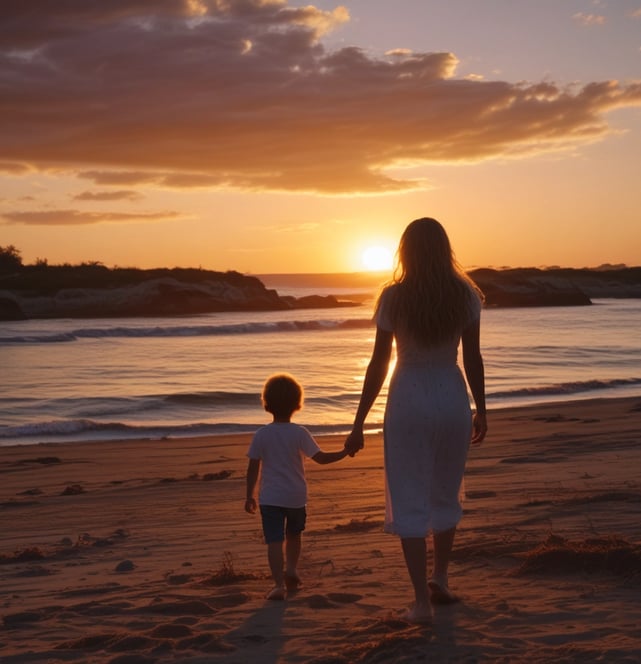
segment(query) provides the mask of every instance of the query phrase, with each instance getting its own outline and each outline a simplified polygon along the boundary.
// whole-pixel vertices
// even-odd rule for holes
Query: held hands
[[[484,439],[487,433],[488,428],[487,425],[487,418],[485,413],[475,413],[473,417],[473,426],[471,442],[474,446],[480,444]]]
[[[257,509],[257,503],[255,498],[248,498],[245,503],[245,511],[250,514],[252,514],[256,513]]]
[[[351,432],[346,439],[344,447],[347,453],[350,457],[354,457],[357,452],[364,447],[364,437],[362,429],[358,428],[354,428]]]

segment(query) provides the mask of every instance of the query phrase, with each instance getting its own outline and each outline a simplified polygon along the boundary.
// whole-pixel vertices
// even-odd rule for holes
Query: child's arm
[[[257,509],[257,502],[255,496],[256,487],[260,470],[260,459],[250,459],[247,467],[246,494],[245,511],[251,514],[255,513]]]
[[[320,451],[311,457],[316,463],[323,465],[333,463],[343,459],[348,453],[345,448],[337,452],[328,452]]]

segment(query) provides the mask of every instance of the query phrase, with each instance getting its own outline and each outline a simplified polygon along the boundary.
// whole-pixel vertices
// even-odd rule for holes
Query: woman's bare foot
[[[267,594],[266,599],[280,601],[285,599],[285,589],[280,586],[276,586]]]
[[[431,624],[432,620],[432,610],[430,605],[414,604],[408,611],[405,616],[405,619],[409,622],[415,624]]]

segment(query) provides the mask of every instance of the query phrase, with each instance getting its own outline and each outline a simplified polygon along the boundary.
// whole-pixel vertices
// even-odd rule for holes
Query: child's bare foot
[[[415,604],[405,615],[405,619],[409,622],[415,624],[431,624],[432,620],[432,610],[430,604],[424,605]]]
[[[295,572],[291,574],[285,574],[285,583],[288,593],[295,593],[299,588],[301,584],[301,581],[299,577]]]
[[[285,599],[285,589],[281,586],[276,586],[267,594],[266,599],[271,600],[281,601]]]

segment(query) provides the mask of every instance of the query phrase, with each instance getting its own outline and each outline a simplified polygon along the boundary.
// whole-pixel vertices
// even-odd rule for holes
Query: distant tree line
[[[251,285],[263,285],[258,278],[244,275],[236,271],[221,272],[197,268],[155,268],[151,269],[114,267],[110,268],[98,261],[85,262],[75,265],[67,264],[49,265],[46,259],[39,259],[33,264],[25,265],[22,260],[21,253],[14,245],[0,246],[0,287],[8,290],[37,292],[42,294],[53,293],[65,288],[116,288],[141,283],[147,280],[164,277],[170,277],[185,283],[197,283],[205,281],[223,281],[233,286],[244,287]]]
[[[21,254],[19,250],[13,245],[9,245],[5,247],[0,246],[0,274],[6,274],[20,270],[23,266]]]

